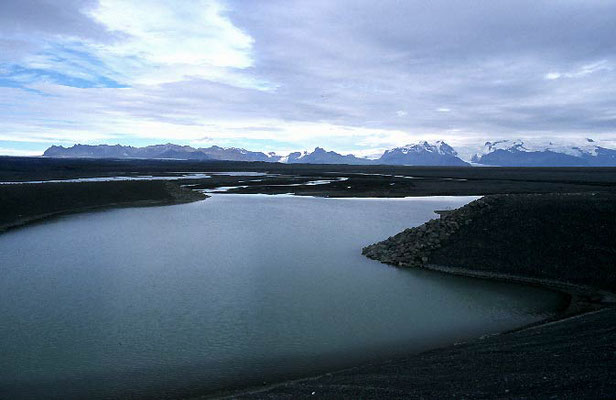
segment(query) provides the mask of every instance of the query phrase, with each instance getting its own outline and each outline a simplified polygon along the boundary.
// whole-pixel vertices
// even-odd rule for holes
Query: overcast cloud
[[[81,1],[7,0],[0,2],[0,153],[33,154],[53,144],[98,143],[148,144],[170,142],[198,145],[232,145],[258,150],[283,152],[321,146],[338,151],[368,154],[420,140],[443,139],[468,154],[487,140],[517,138],[574,141],[588,137],[616,146],[616,2],[595,0],[529,1],[372,1],[352,0],[186,1],[93,0]]]

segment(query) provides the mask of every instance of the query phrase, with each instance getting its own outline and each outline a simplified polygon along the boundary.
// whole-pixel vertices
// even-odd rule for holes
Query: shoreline
[[[110,204],[67,211],[61,211],[45,216],[35,216],[30,221],[26,221],[24,225],[34,223],[43,222],[47,219],[59,216],[92,211],[117,207],[141,207],[170,205],[186,203],[187,201],[181,202],[177,201],[139,201],[128,203],[122,203]],[[531,326],[535,326],[566,317],[559,309],[556,316],[540,321],[525,325],[502,332],[494,333],[489,335],[500,335],[515,330],[526,329]],[[367,364],[362,364],[334,371],[326,371],[317,377],[327,376],[333,373],[338,373],[355,369],[365,365],[375,365],[392,361],[390,360],[378,360]],[[313,376],[288,381],[284,381],[272,384],[266,388],[260,387],[255,387],[256,390],[250,392],[258,393],[271,388],[290,382],[297,382],[314,379]],[[451,346],[453,343],[413,353],[413,356],[445,347]],[[241,387],[227,389],[223,392],[235,393],[227,395],[232,397],[236,395],[237,389],[244,389]],[[573,301],[577,301],[575,297],[567,296],[567,308],[570,308]],[[206,395],[203,398],[219,397],[218,392],[214,392]],[[569,294],[561,289],[563,288],[558,288],[558,292],[567,295]],[[483,277],[473,276],[474,278],[493,279],[493,277]],[[511,283],[523,283],[518,281],[506,280]],[[190,191],[194,194],[200,192]],[[437,198],[442,196],[431,196]],[[470,338],[465,341],[474,340]],[[402,200],[400,199],[390,199],[393,200]],[[541,287],[546,288],[540,285],[535,285]],[[400,357],[405,356],[402,353]],[[18,225],[14,227],[24,226]]]
[[[612,328],[616,313],[616,297],[612,280],[606,279],[602,286],[591,285],[593,270],[586,268],[580,276],[577,270],[561,269],[561,276],[541,266],[541,261],[517,265],[489,263],[487,258],[471,254],[466,259],[458,260],[458,254],[474,246],[485,251],[486,240],[507,258],[506,248],[513,245],[511,231],[523,240],[525,235],[536,241],[540,252],[547,243],[545,235],[534,237],[525,224],[545,210],[544,200],[554,207],[561,202],[556,213],[565,216],[572,209],[582,217],[572,222],[577,228],[570,240],[581,241],[601,235],[609,235],[613,218],[604,219],[606,214],[599,215],[585,214],[587,203],[600,206],[613,216],[616,207],[608,203],[613,199],[595,195],[564,194],[540,197],[529,195],[492,196],[487,200],[478,200],[456,210],[453,214],[404,231],[382,242],[364,248],[363,255],[396,268],[419,268],[440,273],[533,286],[567,295],[568,305],[554,316],[510,330],[394,359],[271,385],[219,392],[203,398],[248,398],[257,399],[310,397],[315,394],[322,398],[356,397],[371,398],[444,398],[455,394],[463,398],[554,398],[613,398],[616,390],[616,344],[616,331]],[[563,223],[562,217],[542,221],[552,230]],[[497,220],[505,235],[484,223]],[[603,230],[595,231],[593,217],[603,221]],[[607,264],[592,267],[608,274],[612,266]],[[574,262],[566,251],[562,258],[565,267]],[[447,266],[446,259],[460,262],[455,266]],[[466,262],[475,268],[460,266]],[[570,382],[582,382],[572,388]],[[485,264],[473,264],[474,260]]]
[[[451,275],[460,276],[491,281],[495,281],[518,284],[562,293],[570,298],[568,307],[556,316],[556,320],[595,311],[598,309],[612,306],[616,304],[616,293],[598,289],[589,286],[577,285],[557,280],[545,279],[541,279],[517,275],[483,272],[431,264],[427,264],[419,268]],[[537,324],[548,323],[550,319],[536,323]]]
[[[598,303],[588,300],[596,297],[597,291],[593,288],[575,285],[553,280],[541,280],[520,276],[476,273],[470,270],[459,270],[449,267],[434,265],[427,265],[419,268],[433,272],[482,280],[502,282],[538,288],[559,293],[565,297],[567,305],[562,310],[557,310],[553,316],[503,331],[471,338],[461,342],[455,342],[409,354],[401,354],[399,357],[366,363],[337,370],[327,371],[317,375],[282,381],[261,387],[254,386],[236,389],[232,388],[196,397],[191,397],[185,400],[227,399],[240,398],[246,396],[257,395],[286,385],[313,381],[338,374],[349,373],[368,366],[376,367],[392,363],[402,359],[417,357],[425,354],[495,336],[500,336],[557,323],[572,318],[581,317],[587,314],[599,312],[612,306],[616,301],[616,294],[604,291],[600,293],[602,301]],[[401,268],[395,265],[383,263],[394,268]]]
[[[497,202],[510,199],[517,195],[497,195],[482,197],[448,213],[417,227],[410,228],[382,242],[366,246],[361,252],[367,257],[396,268],[417,268],[445,274],[495,281],[519,284],[555,291],[569,297],[569,303],[567,308],[554,317],[531,325],[540,325],[576,315],[580,315],[616,304],[616,292],[595,287],[590,285],[578,284],[558,279],[535,277],[517,273],[506,272],[494,272],[495,268],[488,265],[484,270],[439,264],[429,261],[434,252],[446,253],[448,244],[453,240],[465,240],[464,236],[457,235],[464,226],[476,224],[478,219],[487,218],[492,214],[499,212]],[[412,241],[419,243],[410,255],[406,252],[401,259],[391,258],[387,253],[392,252],[391,247],[385,252],[381,246],[389,241],[396,242]],[[569,193],[559,195],[564,198],[582,196],[581,194]],[[532,198],[538,195],[518,195]],[[400,253],[399,244],[395,244],[399,249],[394,251]],[[596,196],[592,193],[586,196]]]
[[[507,395],[509,389],[490,392],[480,391],[469,395],[466,386],[478,381],[474,371],[467,374],[458,372],[462,365],[439,365],[432,367],[432,359],[440,362],[449,358],[452,354],[469,353],[468,347],[474,349],[470,352],[489,353],[493,351],[506,349],[512,346],[527,345],[527,337],[549,338],[553,330],[567,331],[588,324],[588,319],[612,320],[616,315],[615,308],[611,306],[603,306],[597,309],[562,316],[556,319],[546,319],[536,323],[527,324],[512,330],[481,336],[467,341],[454,343],[413,354],[402,355],[398,358],[359,365],[345,369],[326,372],[318,375],[279,382],[261,387],[253,386],[238,390],[231,389],[191,398],[188,400],[225,399],[237,398],[248,399],[296,398],[408,398],[439,399],[457,394],[462,398],[548,398],[544,394],[523,392],[523,395]],[[572,397],[570,392],[560,391],[549,398],[600,398],[611,399],[615,391],[608,391],[608,397],[601,388],[603,395],[581,394]],[[408,368],[413,372],[423,372],[429,366],[436,370],[436,375],[429,371],[422,377],[418,388],[401,378],[416,378],[413,373],[408,373],[403,369]],[[447,388],[438,393],[432,389],[445,385],[444,376],[459,377],[455,375],[463,375],[464,382],[446,383],[454,389]],[[386,387],[363,383],[366,377],[383,382]],[[608,372],[609,378],[605,379],[599,378],[599,382],[611,387],[613,374]],[[571,373],[575,379],[576,372],[567,372],[560,378],[565,381],[571,379]],[[542,370],[530,370],[534,375],[543,375]],[[398,379],[399,383],[390,384],[393,379]],[[496,376],[502,378],[501,374],[496,370]],[[496,349],[491,342],[497,341]],[[541,347],[547,347],[546,343],[542,342]],[[551,332],[537,332],[542,330]],[[543,376],[544,383],[547,378]]]
[[[402,268],[420,267],[479,277],[483,276],[499,279],[513,280],[527,283],[540,282],[584,294],[592,297],[591,291],[596,291],[598,296],[616,293],[616,276],[611,271],[616,247],[611,238],[616,232],[616,195],[601,193],[565,193],[561,194],[525,194],[484,196],[417,227],[409,228],[380,242],[362,248],[362,254],[374,260]]]
[[[154,189],[156,193],[147,193],[141,195],[139,186],[146,186],[137,181],[129,183],[130,189],[136,193],[131,193],[135,199],[126,200],[127,196],[122,193],[112,192],[109,198],[99,201],[95,196],[91,196],[90,191],[101,190],[108,192],[107,188],[114,189],[115,184],[110,182],[84,183],[71,183],[49,184],[47,185],[55,185],[58,190],[53,190],[47,196],[61,198],[60,209],[54,209],[46,204],[39,206],[39,210],[44,210],[48,207],[52,209],[47,212],[42,212],[29,215],[20,215],[4,218],[10,222],[0,223],[0,235],[6,232],[51,220],[58,217],[96,211],[118,208],[151,207],[174,205],[182,204],[204,200],[211,197],[203,193],[187,189],[176,184],[164,181],[157,181],[156,185],[148,184],[148,189]],[[76,201],[74,205],[66,207],[64,202],[70,203],[73,198],[66,199],[61,192],[66,191],[71,195],[71,189],[77,189],[81,192],[85,192],[89,199],[84,203],[92,203],[84,205]],[[22,200],[18,191],[16,198],[26,203],[36,201],[36,184],[23,184],[29,187],[31,193],[27,193]],[[101,185],[110,185],[104,187]],[[73,185],[68,187],[65,185]]]
[[[20,219],[12,223],[0,225],[0,234],[24,227],[46,222],[55,218],[72,215],[97,211],[101,211],[119,208],[131,208],[152,207],[178,205],[204,200],[208,197],[205,198],[188,201],[173,202],[175,201],[165,201],[147,200],[128,202],[108,203],[108,204],[93,206],[65,210],[44,214],[36,215]]]
[[[550,317],[515,328],[493,334],[496,335],[504,335],[549,324],[599,311],[605,308],[612,307],[616,304],[616,293],[600,290],[587,286],[576,285],[557,280],[539,279],[522,276],[481,272],[465,269],[454,268],[440,265],[428,264],[417,268],[439,273],[488,281],[508,283],[537,288],[558,293],[566,298],[567,305]],[[399,268],[398,266],[387,264],[395,268]]]
[[[492,281],[498,281],[535,287],[556,292],[566,297],[567,306],[563,309],[556,311],[555,315],[542,320],[522,325],[512,329],[486,335],[487,336],[503,335],[560,321],[564,319],[597,311],[603,307],[597,308],[595,303],[588,303],[588,298],[596,298],[597,294],[592,288],[568,284],[564,282],[536,279],[520,276],[492,274],[428,264],[420,268],[434,272]],[[483,338],[483,335],[460,342],[456,342],[425,350],[409,355],[402,354],[398,357],[387,360],[380,360],[349,367],[338,370],[327,371],[315,376],[302,377],[270,384],[265,387],[254,386],[245,391],[240,387],[227,389],[221,392],[216,392],[189,399],[232,398],[246,394],[257,394],[288,383],[309,381],[339,373],[349,372],[367,365],[375,366],[392,362],[401,357],[409,356],[411,357],[456,345]],[[55,217],[87,212],[116,208],[149,207],[183,204],[200,200],[201,199],[184,201],[140,201],[110,204],[58,212],[49,215],[37,216],[23,223],[7,228],[0,226],[0,234],[6,231],[33,224],[42,223]],[[480,196],[410,196],[405,199],[417,199],[425,197],[482,197]],[[269,196],[277,196],[274,194],[242,194],[220,193],[220,195]],[[615,296],[603,291],[600,293],[601,299]],[[403,200],[406,198],[372,198],[376,200]],[[318,198],[323,196],[305,196],[290,194],[288,195],[301,198],[308,197]],[[354,198],[361,201],[371,198]],[[398,269],[399,266],[387,264]],[[324,198],[335,199],[331,197],[322,197]],[[211,196],[205,195],[204,199]],[[192,193],[202,193],[196,191]]]
[[[616,309],[616,291],[612,290],[614,281],[602,279],[601,275],[593,277],[596,271],[589,268],[578,271],[579,275],[562,276],[563,280],[546,277],[531,276],[522,269],[515,274],[502,267],[507,265],[505,256],[501,265],[484,263],[481,269],[466,268],[443,261],[445,250],[449,249],[454,252],[448,258],[475,267],[483,262],[469,264],[468,258],[459,261],[454,254],[460,254],[460,243],[465,243],[471,246],[477,246],[486,237],[480,235],[481,230],[469,232],[473,234],[477,233],[478,241],[473,242],[468,237],[464,237],[476,223],[490,213],[503,211],[492,203],[475,207],[470,224],[460,224],[454,229],[447,231],[445,237],[438,235],[437,240],[432,242],[425,248],[411,258],[403,254],[401,259],[390,259],[382,260],[377,257],[367,256],[397,268],[414,267],[425,269],[435,272],[444,273],[479,279],[500,281],[536,287],[561,293],[567,297],[568,306],[554,316],[510,330],[490,335],[495,340],[506,343],[492,349],[495,354],[493,358],[488,358],[487,362],[497,366],[505,363],[505,359],[510,355],[497,353],[513,343],[517,347],[525,345],[520,343],[517,335],[526,333],[530,330],[543,331],[558,330],[561,325],[574,326],[569,330],[599,328],[602,321],[597,319],[615,318],[610,316]],[[442,360],[442,354],[452,353],[461,346],[473,347],[480,351],[488,345],[483,345],[484,336],[461,343],[456,343],[408,355],[401,354],[399,358],[366,364],[313,376],[275,383],[264,387],[253,386],[232,388],[203,395],[195,399],[240,397],[271,398],[269,391],[291,393],[290,397],[308,396],[312,392],[304,393],[303,388],[313,383],[315,387],[329,387],[333,397],[347,396],[350,390],[368,390],[369,385],[356,382],[363,380],[366,369],[377,375],[388,366],[396,364],[398,369],[415,368],[420,372],[425,370],[426,366],[421,364],[424,359],[434,357],[443,369],[437,370],[438,374],[454,373],[464,379],[464,374],[447,367],[447,360]],[[44,222],[55,217],[114,208],[147,207],[180,204],[201,200],[210,197],[201,192],[170,183],[127,183],[103,182],[98,184],[85,183],[73,184],[72,190],[78,187],[89,187],[106,193],[122,186],[130,186],[132,191],[120,193],[111,193],[118,198],[123,199],[132,196],[137,198],[126,201],[109,201],[92,205],[56,210],[52,212],[35,214],[17,219],[10,223],[0,224],[0,233],[32,224]],[[492,198],[507,201],[518,198],[526,199],[532,202],[541,198],[549,199],[548,203],[560,200],[569,201],[588,198],[596,200],[607,197],[614,198],[608,193],[553,193],[540,195],[534,194],[519,194],[486,196]],[[594,380],[594,385],[601,388],[609,386],[604,379],[599,379],[601,374],[606,374],[616,382],[616,347],[612,346],[607,348],[608,354],[613,348],[615,357],[607,359],[606,366],[596,367],[597,372],[588,372],[588,376],[572,375],[575,379]],[[393,384],[378,387],[378,391],[388,391],[401,390],[405,397],[411,397],[419,393],[415,387],[404,380],[410,378],[397,372],[388,371],[386,377],[401,380],[400,388]],[[591,348],[590,355],[586,363],[590,365],[595,359],[600,360],[602,356],[599,348],[592,348],[593,342],[581,341],[568,343],[574,346],[587,344]],[[585,216],[580,221],[574,221],[573,226],[581,229],[579,233],[583,234],[584,229],[594,225],[592,220],[586,220],[586,216],[593,217],[585,209],[577,214]],[[368,199],[372,198],[336,196],[336,192],[328,192],[330,184],[322,188],[321,193],[310,195],[314,197],[349,199]],[[331,387],[321,381],[338,381],[343,381],[350,385],[347,389],[341,389],[340,385]],[[450,221],[449,216],[429,221],[437,230],[441,229],[443,221]],[[461,378],[456,384],[461,388],[447,393],[464,393],[466,382]],[[406,194],[410,197],[371,197],[377,199],[403,200],[420,197]],[[534,234],[538,244],[550,244],[545,239],[552,236]],[[574,335],[562,333],[557,338],[564,342],[575,339]],[[409,231],[416,233],[418,228],[411,228],[396,236],[404,234],[401,239],[408,240]],[[551,344],[543,333],[544,342],[538,350],[549,349]],[[521,221],[531,224],[536,223],[523,211]],[[537,363],[532,352],[524,362],[528,364]],[[451,383],[435,379],[430,384],[445,386]],[[535,269],[545,268],[545,263],[537,262],[530,266]],[[544,364],[539,363],[534,369],[529,368],[527,374],[539,374],[535,370]],[[57,186],[58,192],[64,191],[65,184],[54,184],[49,187]],[[277,194],[264,191],[258,193],[246,193],[261,195]],[[592,286],[589,282],[601,282],[603,287]],[[580,236],[580,243],[588,242],[588,237]],[[38,197],[39,192],[33,188],[31,196]],[[564,219],[554,218],[554,222],[568,221],[569,217]],[[599,221],[609,222],[615,219],[605,217]],[[535,397],[533,391],[520,396]],[[301,192],[293,192],[294,197],[303,197]],[[147,188],[151,191],[143,193],[137,188]],[[370,392],[362,392],[364,397],[371,397]],[[493,227],[481,228],[491,233]],[[501,246],[508,241],[502,240],[496,244]],[[97,199],[92,193],[88,193],[89,198]],[[466,360],[469,365],[473,365],[474,360]],[[244,193],[232,191],[228,195]],[[432,193],[433,196],[439,197],[441,193]],[[434,398],[424,393],[422,397]],[[387,252],[395,251],[395,247],[387,250]],[[616,394],[616,386],[610,394]],[[500,221],[497,225],[507,226]],[[518,231],[517,236],[525,239]],[[574,228],[576,238],[579,232]],[[607,365],[613,365],[612,372]],[[433,255],[437,256],[435,260],[430,259]],[[234,178],[224,178],[226,182]],[[598,335],[602,332],[598,331],[592,335]],[[0,205],[3,199],[0,192]],[[590,261],[590,267],[596,267]],[[423,234],[423,241],[428,235]],[[456,197],[465,195],[457,193]],[[616,333],[613,341],[616,344]],[[475,365],[477,369],[483,365]],[[555,215],[562,211],[556,210]],[[391,238],[383,242],[391,241]],[[581,365],[585,366],[581,360]]]

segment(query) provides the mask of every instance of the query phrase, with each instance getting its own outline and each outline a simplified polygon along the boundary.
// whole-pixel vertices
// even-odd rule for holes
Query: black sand
[[[266,177],[219,176],[208,179],[178,181],[69,183],[34,185],[0,185],[0,224],[5,228],[60,214],[90,210],[94,208],[174,204],[205,198],[202,194],[179,185],[203,189],[221,186],[249,186],[229,193],[286,193],[330,197],[390,197],[434,195],[545,194],[540,196],[497,196],[486,201],[491,205],[469,210],[471,223],[456,228],[429,246],[427,254],[406,252],[403,236],[399,245],[382,248],[372,256],[378,259],[383,256],[399,265],[415,265],[419,254],[419,264],[429,268],[446,267],[448,272],[530,282],[570,291],[573,286],[579,290],[571,297],[580,307],[571,307],[562,320],[435,350],[377,365],[370,365],[271,387],[232,392],[232,398],[401,398],[434,399],[451,398],[482,399],[510,398],[521,399],[616,399],[616,309],[606,302],[615,288],[615,217],[616,169],[604,168],[435,168],[372,166],[366,167],[223,162],[214,163],[146,160],[55,160],[0,157],[0,180],[9,181],[184,172],[225,171],[258,171],[273,174]],[[325,185],[304,185],[311,180],[348,178]],[[214,397],[229,396],[226,392],[209,395]]]

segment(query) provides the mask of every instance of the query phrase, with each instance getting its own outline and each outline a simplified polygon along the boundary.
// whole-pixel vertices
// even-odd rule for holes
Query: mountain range
[[[394,165],[439,166],[470,166],[471,164],[461,159],[455,149],[443,141],[430,142],[421,142],[387,150],[377,159],[362,158],[351,154],[344,155],[318,147],[311,152],[294,152],[285,156],[269,153],[250,151],[241,148],[213,146],[205,148],[195,148],[185,145],[165,144],[140,147],[117,145],[85,145],[77,144],[70,147],[52,146],[45,151],[43,156],[57,158],[129,158],[207,160],[251,161],[313,164]],[[583,143],[567,146],[550,143],[541,145],[525,143],[521,140],[504,140],[484,143],[483,150],[473,156],[470,161],[474,165],[498,166],[616,166],[616,150],[600,146],[591,139],[586,139]]]
[[[594,140],[586,138],[582,143],[574,145],[563,145],[550,142],[546,144],[538,144],[526,143],[521,140],[504,140],[493,142],[486,142],[483,151],[472,158],[472,162],[483,165],[498,166],[517,166],[528,167],[551,166],[616,166],[616,149],[609,149],[598,145]]]
[[[250,151],[238,148],[225,148],[218,146],[213,146],[206,148],[196,148],[168,143],[168,144],[153,145],[144,147],[138,147],[118,145],[84,145],[78,144],[66,148],[62,146],[52,146],[43,153],[43,156],[57,158],[114,158],[175,159],[216,160],[245,161],[268,161],[275,162],[279,161],[281,157],[272,153],[268,154]]]
[[[436,166],[440,165],[447,166],[469,166],[469,164],[458,157],[457,153],[453,148],[443,141],[438,141],[432,144],[425,141],[420,143],[396,148],[385,151],[383,155],[379,158],[379,164],[406,165],[417,165]]]
[[[281,162],[292,163],[321,164],[341,164],[364,165],[375,163],[374,161],[369,159],[357,157],[351,154],[347,155],[342,155],[332,151],[327,151],[323,148],[317,147],[311,152],[303,151],[305,152],[294,152],[285,157],[280,160]]]

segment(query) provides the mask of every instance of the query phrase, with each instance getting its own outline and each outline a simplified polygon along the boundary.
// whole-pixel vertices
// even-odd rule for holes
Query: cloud
[[[35,150],[21,149],[10,148],[0,147],[0,154],[7,156],[40,156],[43,150],[43,149],[39,150]]]
[[[3,38],[12,37],[20,37],[26,41],[37,42],[52,37],[69,37],[103,41],[109,40],[110,36],[104,27],[91,20],[84,12],[97,5],[96,0],[64,0],[60,2],[45,0],[8,0],[0,2],[0,33]]]
[[[594,73],[601,72],[609,72],[613,70],[613,68],[611,64],[605,60],[601,60],[590,64],[583,65],[578,68],[568,72],[551,72],[545,75],[545,78],[549,80],[553,80],[561,78],[580,78]]]
[[[143,2],[114,0],[53,2],[26,0],[6,0],[0,6],[0,137],[41,142],[152,141],[197,141],[205,136],[221,144],[308,148],[316,144],[341,151],[369,152],[422,139],[442,139],[463,147],[505,137],[577,137],[614,138],[616,129],[616,96],[611,88],[616,87],[616,27],[611,19],[616,13],[616,3],[597,0],[530,1],[510,0],[496,2],[404,1],[330,0],[249,2],[244,0],[177,2],[153,0],[145,7]]]
[[[98,6],[90,10],[88,15],[111,32],[121,34],[124,39],[108,44],[95,46],[97,55],[107,64],[119,71],[130,83],[145,84],[154,84],[184,80],[189,77],[198,77],[216,81],[237,79],[232,70],[242,70],[252,66],[251,54],[253,39],[235,26],[224,14],[225,10],[223,5],[215,1],[170,2],[161,0],[149,1],[145,11],[143,1],[131,0],[100,0]]]
[[[14,15],[13,20],[32,24],[37,35],[28,35],[21,24],[16,24],[0,44],[5,51],[15,53],[5,61],[13,70],[30,72],[32,77],[39,80],[46,79],[57,83],[81,87],[90,86],[129,86],[141,84],[150,85],[187,80],[193,77],[268,90],[268,83],[241,72],[252,65],[251,51],[253,39],[235,26],[226,16],[226,8],[220,2],[200,0],[187,3],[175,3],[159,0],[150,0],[144,10],[144,3],[136,0],[101,0],[97,3],[71,2],[54,7],[49,3],[39,4],[26,1],[23,6],[5,7]],[[23,43],[31,44],[31,49],[16,57],[17,48]],[[50,15],[45,17],[34,10],[50,8]]]

